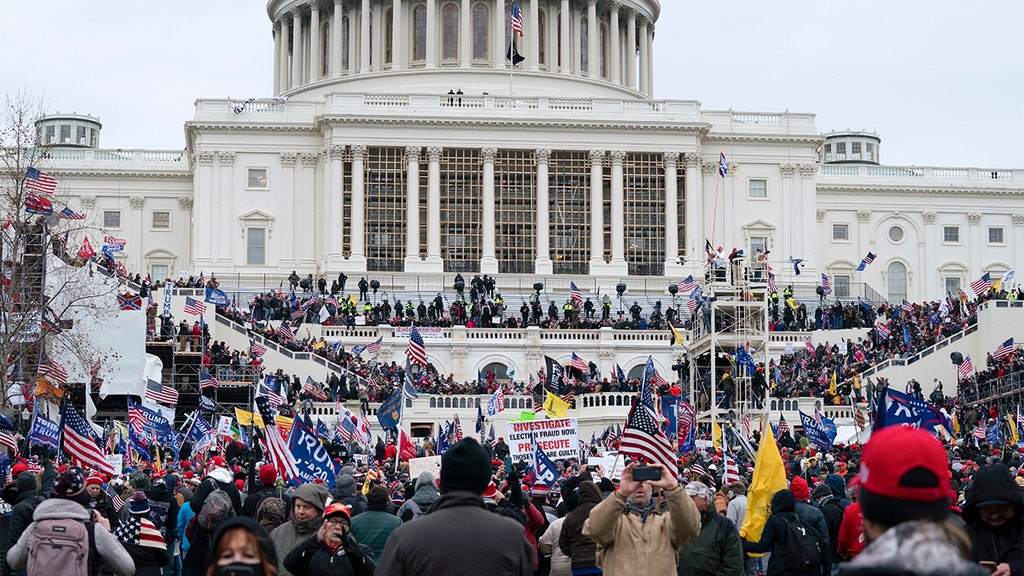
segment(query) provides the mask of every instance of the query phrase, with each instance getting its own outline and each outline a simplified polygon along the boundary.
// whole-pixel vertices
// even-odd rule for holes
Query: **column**
[[[970,262],[975,263],[976,268],[971,275],[971,278],[976,278],[981,276],[984,272],[982,253],[982,246],[986,244],[988,239],[982,239],[980,223],[982,215],[980,212],[968,212],[967,215],[969,233],[970,257]],[[923,245],[924,239],[918,238],[919,246]],[[925,297],[922,294],[916,299],[919,301]],[[909,283],[909,270],[908,272],[908,285]],[[962,243],[966,238],[961,238]]]
[[[561,4],[559,24],[560,28],[561,42],[559,47],[560,53],[560,72],[563,74],[571,74],[572,70],[572,54],[570,47],[572,43],[570,35],[570,31],[571,9],[569,0],[561,0]]]
[[[145,201],[145,196],[129,196],[129,202],[131,210],[131,216],[127,219],[127,224],[128,233],[127,237],[131,251],[129,253],[131,257],[125,259],[127,268],[132,269],[139,270],[143,268],[143,256],[147,243],[143,243],[143,231],[142,233],[144,218],[143,209]]]
[[[330,37],[331,47],[329,53],[330,76],[334,78],[340,77],[342,72],[341,66],[342,60],[342,39],[343,9],[342,0],[334,0],[333,11],[333,16],[330,25]]]
[[[232,203],[233,179],[233,165],[235,154],[231,152],[221,152],[218,154],[219,170],[214,170],[220,174],[218,191],[219,203],[219,208],[215,208],[214,222],[227,222],[233,212],[231,208]],[[217,266],[225,268],[232,267],[231,246],[231,229],[227,226],[214,226],[219,229],[217,236],[219,237],[218,243],[224,251],[217,260]]]
[[[817,212],[815,178],[817,171],[817,164],[804,164],[799,166],[801,194],[799,202],[804,208],[803,217],[805,223],[803,224],[804,234],[798,239],[802,244],[802,251],[811,264],[808,267],[813,274],[815,266],[820,270],[824,270],[824,263],[819,264],[817,256],[817,242],[814,242],[815,224],[809,217]]]
[[[298,218],[299,203],[295,196],[295,162],[299,156],[292,152],[281,153],[281,214],[288,217],[282,218],[281,235],[281,265],[295,266],[295,251],[305,230],[300,226],[296,226]]]
[[[354,76],[359,70],[361,50],[358,49],[358,41],[360,34],[355,30],[358,23],[358,14],[353,8],[348,11],[349,26],[348,41],[348,76]]]
[[[278,87],[278,93],[286,92],[290,86],[290,59],[289,54],[290,26],[287,20],[283,18],[280,23],[281,30],[280,75]]]
[[[626,153],[622,150],[614,150],[609,153],[612,162],[611,175],[611,212],[611,264],[621,266],[623,274],[628,271],[624,253],[624,196],[623,163]]]
[[[498,261],[496,257],[495,238],[495,189],[494,164],[497,148],[485,148],[480,151],[483,164],[483,203],[482,208],[483,214],[482,237],[481,273],[494,274],[498,273]]]
[[[436,68],[438,64],[439,44],[438,40],[440,36],[439,31],[436,0],[426,0],[426,55],[425,68]]]
[[[195,196],[199,203],[195,213],[195,224],[192,228],[192,249],[195,254],[195,263],[197,268],[211,268],[213,264],[213,244],[207,236],[213,228],[213,152],[197,152],[195,156],[196,167],[195,186]]]
[[[349,261],[361,265],[364,269],[366,261],[364,247],[365,243],[364,222],[365,213],[364,200],[364,160],[367,149],[367,145],[351,145],[350,150],[352,157],[352,183],[350,213],[350,227],[351,231],[350,244],[351,250]]]
[[[300,11],[296,9],[292,13],[293,20],[292,29],[291,80],[291,87],[299,87],[302,83],[302,76],[303,72],[301,64],[301,55],[302,51],[301,40],[302,32],[301,15]]]
[[[309,81],[314,82],[321,77],[322,65],[322,51],[320,47],[320,10],[319,3],[315,1],[310,3],[311,9],[311,14],[309,34],[310,57],[309,60]]]
[[[597,16],[596,7],[596,0],[588,0],[587,5],[588,43],[587,49],[588,51],[588,64],[587,77],[600,77],[600,57]]]
[[[406,260],[407,272],[409,265],[420,262],[420,247],[419,242],[420,234],[419,211],[419,189],[420,171],[419,162],[420,146],[408,146],[406,150],[407,172],[407,229]]]
[[[609,29],[608,28],[609,40],[609,78],[611,82],[621,84],[621,62],[622,58],[621,51],[619,15],[619,5],[613,3],[611,7]]]
[[[684,234],[684,254],[691,265],[701,270],[702,254],[705,234],[704,229],[704,200],[702,190],[701,161],[701,154],[699,150],[684,153],[685,168],[684,195],[686,208]]]
[[[339,270],[343,261],[341,216],[344,210],[342,193],[343,185],[343,164],[344,146],[336,145],[330,145],[327,149],[330,165],[328,184],[325,196],[326,217],[325,222],[326,231],[324,235],[327,245],[324,251],[327,255],[327,270]]]
[[[400,70],[404,67],[404,63],[405,51],[402,42],[404,38],[402,19],[402,4],[401,0],[393,0],[392,53],[392,62],[391,69],[395,71]]]
[[[460,17],[460,40],[459,45],[460,67],[465,68],[470,68],[472,63],[473,55],[472,28],[471,12],[472,8],[471,0],[461,0]]]
[[[790,225],[786,226],[780,237],[786,247],[786,253],[792,252],[802,245],[805,224],[801,216],[806,209],[800,201],[800,193],[798,188],[795,192],[793,180],[796,173],[796,164],[782,164],[779,166],[781,177],[781,206],[788,206],[788,214],[782,215],[784,219],[790,221]],[[807,260],[806,256],[798,256]],[[809,229],[814,229],[813,224]]]
[[[636,69],[636,16],[635,12],[629,11],[627,18],[627,34],[625,55],[626,57],[626,81],[625,85],[629,88],[636,89],[636,82],[637,78]]]
[[[315,200],[316,196],[315,171],[319,158],[319,154],[301,154],[302,168],[299,180],[301,188],[300,193],[305,209],[301,210],[296,209],[295,214],[314,213],[316,209]],[[299,265],[307,269],[316,268],[318,259],[316,257],[315,250],[316,230],[312,230],[303,230],[297,247],[299,251],[300,259]]]
[[[591,194],[591,256],[590,260],[591,268],[591,274],[595,273],[595,268],[605,265],[604,255],[603,236],[603,158],[605,154],[603,150],[590,150],[591,166],[591,176],[590,180]]]
[[[529,0],[529,27],[526,31],[526,37],[529,42],[529,50],[526,56],[530,65],[530,71],[539,71],[540,59],[540,39],[541,35],[547,33],[540,28],[539,9],[539,0]]]
[[[537,165],[537,255],[535,267],[535,274],[553,274],[553,265],[550,255],[550,210],[549,187],[549,162],[551,150],[547,149],[537,149],[535,154]]]
[[[638,31],[638,38],[640,55],[639,62],[639,86],[640,92],[646,95],[650,93],[648,61],[649,58],[647,38],[648,34],[648,23],[645,21],[640,27]]]
[[[443,152],[443,147],[427,147],[428,163],[427,234],[427,262],[439,266],[434,270],[438,272],[443,271],[443,260],[441,254],[440,240],[441,236],[440,191],[440,157]]]
[[[669,275],[669,269],[677,269],[681,271],[678,261],[678,199],[677,178],[678,152],[666,152],[663,156],[663,160],[665,172],[665,230],[664,234],[665,244],[665,274]]]
[[[360,32],[358,45],[359,49],[360,73],[365,74],[370,72],[370,17],[371,13],[370,4],[370,0],[362,0],[360,14]]]
[[[282,45],[281,38],[281,28],[280,23],[275,23],[272,30],[274,38],[274,57],[273,80],[272,88],[275,95],[276,94],[280,93],[281,64],[282,60],[281,55],[281,49]]]
[[[653,43],[655,30],[654,32],[653,22],[647,33],[647,66],[648,88],[648,96],[653,97],[655,92],[654,85],[654,54]]]
[[[510,26],[505,17],[505,0],[496,0],[492,9],[494,12],[492,16],[493,20],[492,41],[493,49],[492,64],[495,69],[506,69],[505,56],[508,50],[509,46],[505,44],[506,28]]]

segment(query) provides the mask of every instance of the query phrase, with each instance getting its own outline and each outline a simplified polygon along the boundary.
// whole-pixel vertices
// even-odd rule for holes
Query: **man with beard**
[[[291,499],[292,509],[291,520],[281,525],[269,534],[274,546],[278,557],[281,561],[297,546],[317,533],[323,521],[322,516],[329,494],[325,485],[321,484],[303,484],[296,488]],[[278,567],[280,576],[287,576],[291,574],[282,565]]]

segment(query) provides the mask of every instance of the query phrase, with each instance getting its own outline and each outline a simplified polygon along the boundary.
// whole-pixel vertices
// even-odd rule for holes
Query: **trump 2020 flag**
[[[837,428],[832,420],[818,414],[816,414],[817,418],[808,415],[800,411],[799,413],[805,434],[811,442],[823,450],[828,450],[834,441],[837,434]]]
[[[535,437],[531,436],[533,447],[533,455],[535,475],[536,480],[543,482],[550,488],[556,482],[560,475],[556,466],[541,448],[537,442]]]
[[[334,464],[326,450],[317,436],[317,432],[310,429],[301,419],[295,418],[289,439],[288,448],[294,456],[298,477],[291,480],[297,484],[311,483],[319,480],[332,490],[336,482],[336,472]]]

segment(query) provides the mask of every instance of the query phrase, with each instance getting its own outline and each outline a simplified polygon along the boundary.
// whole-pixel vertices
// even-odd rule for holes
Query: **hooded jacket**
[[[334,500],[339,501],[345,504],[349,507],[352,518],[366,510],[367,504],[365,496],[360,492],[355,491],[357,484],[352,476],[345,474],[339,474],[336,485],[330,495]]]
[[[900,524],[888,530],[865,547],[863,551],[852,560],[839,566],[838,576],[986,576],[990,572],[978,564],[964,559],[962,550],[954,543],[937,523],[926,521],[912,521]]]
[[[420,473],[415,482],[415,494],[409,499],[418,507],[422,514],[426,513],[440,497],[432,473],[428,471],[425,471]],[[405,502],[399,508],[396,515],[404,521],[408,521],[415,517],[413,507],[409,505],[409,502]]]
[[[1005,465],[995,464],[982,467],[976,472],[973,482],[965,490],[965,502],[961,516],[966,524],[973,546],[969,559],[977,561],[985,560],[1009,564],[1012,576],[1024,576],[1024,493],[1015,483]],[[992,526],[982,520],[979,513],[979,503],[993,500],[1010,502],[1015,509],[1014,516],[1001,526]]]
[[[677,571],[678,576],[740,576],[743,572],[744,556],[741,543],[736,526],[733,522],[712,509],[707,509],[701,516],[701,529],[696,538],[683,545],[678,554],[679,560]]]
[[[596,567],[596,561],[597,547],[593,540],[583,534],[583,527],[593,508],[603,500],[599,489],[591,480],[586,479],[578,483],[579,500],[576,508],[565,517],[559,537],[559,546],[563,553],[571,559],[571,566],[573,570],[578,570]]]
[[[315,536],[323,521],[322,516],[329,494],[325,485],[321,484],[303,484],[296,488],[291,499],[293,506],[297,499],[310,504],[317,508],[319,512],[313,519],[305,522],[298,522],[294,518],[273,530],[270,534],[270,538],[273,543],[279,563],[280,576],[291,574],[283,566],[282,562],[293,549],[311,536]]]
[[[787,489],[776,491],[771,500],[771,514],[765,524],[759,542],[746,541],[743,545],[744,552],[751,553],[762,553],[771,551],[766,572],[766,576],[779,576],[802,575],[803,573],[790,570],[786,565],[785,561],[789,523],[796,519],[795,506],[796,502],[792,492]]]
[[[180,508],[174,494],[163,481],[156,481],[151,489],[144,491],[150,503],[150,509],[149,518],[164,537],[168,550],[173,550],[177,535],[176,527],[178,514]]]
[[[15,545],[8,551],[7,560],[13,570],[26,569],[30,548],[33,540],[36,523],[42,520],[70,518],[84,522],[90,522],[90,513],[81,505],[71,500],[60,498],[52,498],[42,502],[37,506],[33,515],[33,521],[22,534]],[[121,545],[114,536],[101,525],[95,523],[94,530],[95,546],[102,562],[117,576],[132,576],[135,571],[135,564],[128,552]]]
[[[38,494],[34,475],[24,471],[18,477],[17,484],[21,487],[11,513],[8,530],[7,539],[1,543],[0,550],[5,558],[8,551],[18,540],[21,535],[32,522],[35,509],[44,499]]]

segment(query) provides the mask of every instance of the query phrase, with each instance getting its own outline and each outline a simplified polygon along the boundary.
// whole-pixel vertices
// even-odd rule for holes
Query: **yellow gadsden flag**
[[[684,344],[684,339],[681,333],[669,322],[669,327],[671,332],[671,336],[670,345],[680,344]]]
[[[723,434],[722,429],[718,423],[713,421],[712,424],[712,435],[713,445],[716,452],[721,451],[722,449],[722,436]]]
[[[768,508],[772,495],[776,492],[787,487],[784,465],[773,435],[770,425],[763,427],[763,434],[755,460],[752,482],[747,494],[747,511],[739,534],[743,539],[753,542],[759,541],[769,514]]]
[[[544,409],[549,418],[565,418],[570,404],[549,391],[547,391],[547,395],[544,404]]]
[[[235,408],[236,417],[237,421],[240,426],[256,426],[260,428],[264,428],[264,423],[261,415],[259,414]]]

